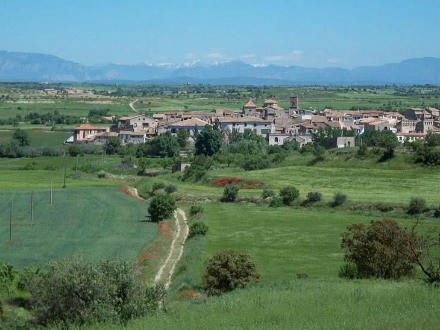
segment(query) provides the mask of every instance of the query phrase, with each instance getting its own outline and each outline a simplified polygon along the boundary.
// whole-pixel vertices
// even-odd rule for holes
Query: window
[[[254,127],[258,126],[256,125],[258,124],[254,123]]]
[[[274,139],[277,144],[279,141],[278,137],[274,137],[276,138]]]

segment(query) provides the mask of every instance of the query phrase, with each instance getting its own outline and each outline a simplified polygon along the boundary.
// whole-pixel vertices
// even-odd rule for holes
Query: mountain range
[[[199,64],[182,66],[137,64],[133,65],[112,64],[88,66],[54,56],[45,54],[0,51],[0,81],[17,82],[86,82],[131,83],[141,82],[150,83],[200,83],[234,85],[373,85],[394,84],[398,85],[429,84],[440,85],[440,58],[427,57],[410,59],[397,63],[387,64],[379,66],[368,66],[349,69],[333,67],[325,68],[309,68],[297,66],[280,66],[276,65],[256,66],[239,61],[234,61],[217,64]]]

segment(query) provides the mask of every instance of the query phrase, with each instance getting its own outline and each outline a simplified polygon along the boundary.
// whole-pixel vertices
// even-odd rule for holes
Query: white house
[[[122,144],[136,144],[145,143],[146,141],[146,133],[144,132],[123,131],[122,131],[120,131],[119,134],[119,139],[121,140]]]
[[[245,129],[249,129],[253,130],[256,134],[265,136],[271,133],[275,133],[275,125],[270,121],[261,119],[261,118],[254,117],[248,116],[250,117],[226,118],[219,118],[220,127],[223,131],[227,131],[231,132],[234,130],[240,133],[244,133]]]
[[[198,118],[193,118],[185,120],[174,122],[165,127],[164,126],[164,131],[170,131],[173,136],[176,136],[178,131],[181,130],[185,130],[189,132],[189,138],[190,140],[194,140],[194,132],[196,127],[199,132],[204,130],[202,129],[204,129],[206,125],[209,125],[209,123]]]

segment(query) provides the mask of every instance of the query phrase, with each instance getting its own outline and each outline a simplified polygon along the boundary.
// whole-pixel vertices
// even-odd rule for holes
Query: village
[[[440,133],[440,110],[432,107],[425,108],[410,108],[404,114],[379,110],[339,110],[325,109],[321,111],[309,109],[300,109],[298,97],[294,95],[290,97],[290,106],[287,110],[279,106],[277,101],[272,99],[265,100],[261,106],[257,106],[251,98],[241,110],[217,109],[209,112],[199,111],[169,111],[155,114],[151,117],[139,113],[132,116],[112,117],[104,119],[113,121],[114,125],[110,127],[99,127],[84,123],[74,128],[74,135],[65,142],[68,143],[104,145],[109,137],[118,137],[123,145],[144,143],[158,135],[168,132],[175,136],[179,130],[186,130],[189,134],[189,142],[194,143],[194,137],[197,131],[202,131],[206,125],[217,125],[225,133],[235,131],[243,133],[245,129],[250,129],[257,134],[265,137],[269,145],[281,145],[289,141],[295,141],[301,146],[313,142],[313,136],[319,129],[332,128],[340,129],[342,133],[337,142],[337,148],[355,147],[355,139],[352,135],[362,135],[365,130],[383,131],[388,130],[394,133],[400,143],[411,142],[424,139],[428,132]],[[343,136],[344,131],[353,132],[348,136]],[[227,142],[228,137],[226,133],[223,142]]]

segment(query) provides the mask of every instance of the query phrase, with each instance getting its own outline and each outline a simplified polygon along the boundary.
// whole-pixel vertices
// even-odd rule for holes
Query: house
[[[82,124],[74,128],[74,143],[83,143],[92,142],[94,139],[96,134],[101,133],[108,131],[108,128],[96,127],[89,124]]]
[[[413,108],[406,112],[404,117],[398,125],[399,132],[406,133],[422,133],[426,134],[429,131],[433,130],[434,124],[434,119],[432,115],[429,111],[423,109]]]
[[[252,100],[253,99],[249,99],[249,100],[243,107],[243,112],[242,110],[243,116],[250,116],[248,115],[256,116],[257,114],[257,110],[256,112],[257,107],[256,106]]]
[[[349,147],[347,148],[354,147],[355,147],[355,137],[337,137],[337,148],[344,148]]]
[[[397,138],[400,143],[419,141],[423,141],[425,138],[426,134],[420,133],[407,133],[399,132],[395,134]]]
[[[119,134],[119,140],[120,138],[122,144],[136,144],[145,143],[146,141],[146,133],[144,132],[123,131],[122,131],[120,131]]]
[[[100,132],[102,133],[98,133],[94,136],[93,143],[96,144],[102,145],[105,144],[109,137],[118,137],[118,133],[116,132]]]
[[[271,133],[267,135],[267,140],[269,145],[283,145],[285,141],[289,140],[291,137],[291,135],[286,133]]]
[[[220,125],[222,131],[227,131],[231,132],[234,130],[238,132],[243,133],[245,129],[249,129],[253,130],[256,134],[261,135],[265,135],[270,133],[274,133],[275,129],[274,124],[270,121],[266,120],[256,117],[248,116],[250,117],[228,118],[218,118]]]
[[[146,131],[151,131],[151,129],[155,130],[157,126],[156,120],[143,114],[131,116],[124,116],[119,118],[118,123],[118,130],[131,131],[135,132]]]
[[[189,132],[189,138],[190,140],[194,140],[194,135],[196,127],[198,131],[201,131],[206,127],[204,126],[209,125],[209,123],[200,119],[196,118],[192,118],[186,120],[174,122],[165,127],[164,128],[165,131],[170,131],[173,136],[176,136],[178,131],[181,130],[185,130]]]

